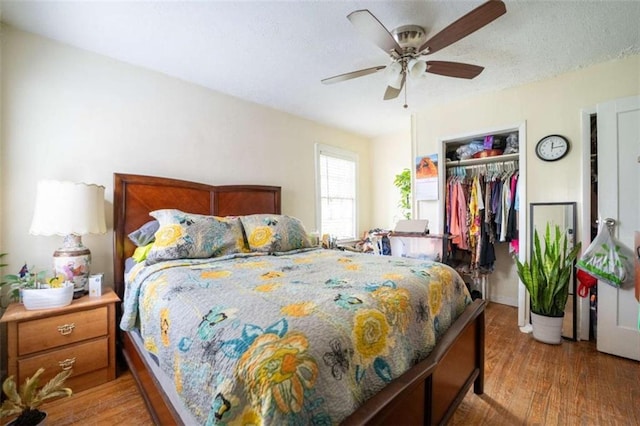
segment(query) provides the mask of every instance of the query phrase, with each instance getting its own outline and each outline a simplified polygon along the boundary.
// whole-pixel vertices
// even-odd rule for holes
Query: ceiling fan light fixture
[[[402,86],[403,76],[401,72],[395,79],[389,79],[388,82],[388,86],[392,87],[399,90]]]
[[[387,79],[387,84],[392,87],[399,89],[401,85],[402,79],[402,74],[403,68],[401,62],[393,62],[386,68],[385,72]]]
[[[426,74],[427,66],[426,61],[421,60],[413,58],[409,61],[408,65],[408,69],[410,77],[416,79],[421,77]]]

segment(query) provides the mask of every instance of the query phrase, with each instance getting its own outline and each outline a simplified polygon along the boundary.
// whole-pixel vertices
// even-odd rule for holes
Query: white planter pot
[[[48,309],[70,305],[72,300],[74,287],[72,283],[68,283],[59,288],[37,289],[22,289],[22,300],[24,307],[28,310]]]
[[[563,317],[550,317],[537,314],[532,312],[531,315],[531,319],[533,330],[533,338],[541,342],[551,344],[560,344],[562,340],[562,331]]]

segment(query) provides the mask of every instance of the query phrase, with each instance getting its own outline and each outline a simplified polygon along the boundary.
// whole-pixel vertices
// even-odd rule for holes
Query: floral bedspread
[[[146,349],[155,355],[161,368],[173,381],[184,405],[201,424],[337,424],[388,383],[429,354],[439,337],[472,301],[461,278],[446,265],[427,261],[326,250],[312,250],[284,255],[241,255],[216,259],[169,261],[145,267],[138,265],[128,274],[121,327],[126,331],[138,326]]]

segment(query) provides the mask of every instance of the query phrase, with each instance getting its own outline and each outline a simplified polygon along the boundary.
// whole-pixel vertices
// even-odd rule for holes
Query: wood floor
[[[593,342],[564,342],[557,347],[535,342],[531,336],[520,333],[517,327],[516,308],[490,303],[486,312],[486,374],[484,395],[479,396],[470,391],[451,420],[451,425],[640,425],[640,363],[596,352]],[[125,371],[113,382],[74,395],[70,398],[56,401],[44,406],[49,415],[47,425],[153,425],[131,375]]]

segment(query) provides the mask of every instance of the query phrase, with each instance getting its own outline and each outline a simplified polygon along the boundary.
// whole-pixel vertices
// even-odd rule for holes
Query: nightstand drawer
[[[21,322],[18,325],[18,355],[21,356],[101,336],[106,336],[108,332],[108,314],[106,305],[94,309],[86,310],[34,320]]]
[[[65,368],[73,369],[73,377],[88,373],[97,370],[109,367],[109,339],[106,335],[105,337],[65,348],[25,358],[18,360],[18,383],[23,383],[26,378],[31,376],[41,367],[46,369],[40,379],[40,384],[45,383]]]

